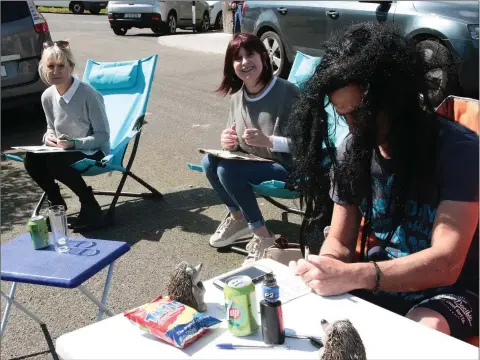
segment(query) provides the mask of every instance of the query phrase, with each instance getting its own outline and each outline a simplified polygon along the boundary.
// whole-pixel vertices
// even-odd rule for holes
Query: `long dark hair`
[[[403,36],[401,30],[390,24],[360,23],[350,27],[342,34],[333,34],[326,43],[326,52],[314,75],[307,83],[293,112],[289,132],[292,139],[293,155],[295,159],[295,175],[301,182],[306,213],[302,225],[302,237],[311,238],[317,220],[328,215],[329,198],[328,169],[318,165],[331,160],[331,186],[337,190],[350,189],[353,197],[346,199],[348,203],[363,205],[365,222],[362,234],[362,259],[364,254],[367,239],[371,232],[370,226],[373,212],[373,203],[371,167],[372,158],[377,148],[376,120],[381,113],[389,127],[387,136],[394,174],[391,197],[388,201],[387,210],[393,221],[390,239],[395,230],[404,220],[406,199],[416,190],[415,196],[421,196],[431,181],[435,171],[438,130],[438,122],[428,98],[428,88],[425,78],[426,66],[414,44]],[[343,161],[337,161],[336,150],[328,137],[329,129],[325,108],[332,92],[354,83],[365,90],[365,95],[355,119],[356,131],[348,136]]]
[[[259,81],[264,84],[268,84],[273,79],[273,70],[267,50],[259,38],[253,34],[247,33],[236,33],[229,43],[226,52],[224,63],[224,69],[222,82],[217,90],[220,94],[225,95],[232,94],[238,91],[242,87],[243,83],[235,73],[233,63],[242,48],[249,54],[258,53],[261,57],[263,68]]]

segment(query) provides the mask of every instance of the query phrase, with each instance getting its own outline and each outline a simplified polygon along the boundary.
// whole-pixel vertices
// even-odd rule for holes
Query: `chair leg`
[[[158,197],[163,198],[163,195],[157,190],[142,179],[135,175],[133,172],[129,171],[128,170],[128,175],[130,176],[139,183],[149,190],[153,195]]]
[[[270,197],[266,196],[262,196],[263,198],[275,206],[289,213],[291,213],[299,215],[305,215],[305,212],[301,210],[295,208],[291,208],[279,202],[278,202]]]

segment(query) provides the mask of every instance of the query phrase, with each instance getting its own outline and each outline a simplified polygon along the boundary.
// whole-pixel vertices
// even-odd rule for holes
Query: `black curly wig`
[[[323,59],[301,93],[292,115],[288,132],[292,140],[292,150],[295,161],[293,176],[299,179],[302,192],[301,206],[306,210],[301,229],[301,242],[309,244],[318,240],[318,226],[323,226],[331,220],[332,202],[329,194],[330,186],[340,189],[347,187],[352,190],[353,198],[346,200],[359,205],[364,201],[366,205],[364,230],[362,234],[362,259],[367,238],[370,232],[369,226],[372,214],[372,191],[371,162],[374,151],[378,151],[377,136],[377,120],[381,115],[388,127],[387,141],[395,175],[389,209],[394,229],[404,220],[404,206],[407,198],[414,190],[419,197],[431,181],[435,171],[436,147],[438,131],[438,122],[428,98],[429,85],[424,77],[428,69],[414,43],[404,37],[400,29],[390,24],[362,23],[351,26],[342,34],[334,34],[327,40]],[[325,109],[330,95],[337,90],[353,84],[358,85],[365,91],[362,103],[355,112],[355,125],[349,134],[343,161],[339,162],[336,157],[336,149],[327,135],[336,129],[329,128]],[[330,167],[319,166],[328,160],[332,163]]]

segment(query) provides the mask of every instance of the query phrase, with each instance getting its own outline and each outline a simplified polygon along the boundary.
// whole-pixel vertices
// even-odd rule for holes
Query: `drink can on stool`
[[[33,216],[28,222],[28,228],[31,238],[34,249],[40,249],[48,247],[50,245],[49,240],[46,218],[41,215]]]
[[[224,289],[224,296],[228,322],[228,328],[231,334],[237,336],[246,336],[255,333],[259,328],[259,324],[257,310],[257,304],[255,292],[255,287],[250,277],[246,276],[236,276],[227,280]]]

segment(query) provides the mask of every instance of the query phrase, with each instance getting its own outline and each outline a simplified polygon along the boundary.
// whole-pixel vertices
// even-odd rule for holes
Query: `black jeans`
[[[101,160],[104,156],[103,152],[99,150],[94,155],[86,155],[81,152],[69,152],[61,153],[39,154],[27,152],[24,162],[25,169],[33,180],[47,193],[54,191],[56,187],[55,180],[60,181],[68,187],[79,197],[87,191],[87,185],[78,171],[71,167],[72,164],[83,159],[87,158],[95,160]]]

